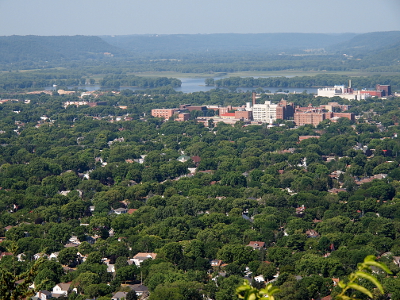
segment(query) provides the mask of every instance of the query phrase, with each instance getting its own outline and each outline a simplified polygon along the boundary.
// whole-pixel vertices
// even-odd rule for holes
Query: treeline
[[[181,86],[181,81],[175,78],[159,77],[141,77],[133,75],[106,75],[100,82],[101,87],[110,87],[131,86],[143,88],[152,88],[164,86],[179,87]]]
[[[71,86],[84,85],[88,83],[94,84],[94,79],[88,78],[84,72],[65,72],[61,73],[56,71],[49,72],[7,72],[0,74],[0,91],[16,91],[26,89],[39,89],[51,86],[56,85],[64,87]]]
[[[253,78],[254,77],[232,77],[215,80],[213,79],[206,79],[206,85],[214,85],[217,87],[271,87],[294,88],[303,88],[318,87],[340,85],[348,85],[350,79],[351,81],[352,87],[360,89],[367,88],[375,88],[376,84],[392,85],[392,89],[396,89],[400,88],[400,75],[395,75],[391,76],[385,75],[377,75],[362,77],[353,77],[345,75],[338,75],[332,74],[328,75],[322,74],[323,75],[309,76],[283,77]]]
[[[87,71],[78,71],[80,70],[68,71],[47,70],[45,71],[19,72],[7,72],[0,74],[0,91],[17,91],[25,89],[31,90],[40,89],[51,86],[56,85],[59,87],[63,87],[76,86],[96,83],[92,73]],[[117,74],[115,75],[106,75],[100,82],[101,87],[107,87],[134,86],[144,88],[153,88],[165,86],[180,87],[181,83],[180,79],[161,77],[154,78],[146,77],[141,77],[130,75]]]

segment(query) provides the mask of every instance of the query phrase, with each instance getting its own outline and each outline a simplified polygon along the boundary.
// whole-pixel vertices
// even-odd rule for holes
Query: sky
[[[360,33],[383,31],[400,30],[400,0],[236,0],[82,0],[0,0],[0,36],[17,35],[119,35],[142,34],[199,34],[222,33],[272,33],[293,32],[316,33],[341,33],[345,32]]]

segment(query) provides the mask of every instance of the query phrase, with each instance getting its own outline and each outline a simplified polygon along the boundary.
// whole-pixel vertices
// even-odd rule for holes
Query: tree
[[[159,255],[164,258],[168,261],[176,265],[177,264],[183,259],[183,251],[182,247],[179,243],[173,242],[174,243],[169,243],[163,246],[160,250]]]
[[[269,281],[269,280],[273,279],[275,274],[277,273],[277,269],[275,265],[272,263],[268,263],[262,262],[258,268],[257,270],[257,274],[262,274],[265,280]]]
[[[268,299],[273,300],[275,299],[274,294],[279,293],[280,289],[276,287],[271,284],[268,284],[265,288],[258,290],[256,288],[252,288],[247,281],[244,281],[244,284],[236,289],[236,293],[239,299],[251,300],[264,299]]]
[[[84,290],[89,286],[91,285],[100,283],[100,279],[99,275],[96,274],[91,272],[82,272],[84,273],[80,273],[77,278],[74,279],[72,283],[72,286],[81,288]]]
[[[97,284],[92,284],[85,287],[84,292],[87,295],[92,298],[96,298],[98,297],[105,296],[113,291],[113,288],[105,283],[101,283]]]
[[[371,298],[373,298],[372,292],[365,287],[359,284],[359,279],[363,279],[368,281],[377,287],[379,291],[383,294],[384,293],[382,285],[374,275],[372,274],[371,267],[374,267],[380,269],[389,274],[392,273],[385,264],[379,263],[375,261],[375,256],[371,255],[365,258],[363,263],[359,264],[356,271],[350,274],[347,282],[340,281],[338,285],[342,289],[340,293],[336,296],[337,299],[344,300],[357,299],[352,296],[350,297],[345,294],[349,294],[348,290],[349,291],[354,290],[366,295]]]
[[[77,249],[73,247],[68,247],[70,248],[65,248],[60,251],[58,256],[58,260],[61,264],[71,266],[75,266],[77,262],[77,254],[78,250]]]
[[[10,268],[5,269],[4,267],[0,267],[0,300],[16,300],[28,298],[34,294],[33,290],[29,289],[29,286],[32,285],[41,265],[44,261],[44,258],[40,258],[26,271],[19,274],[15,274],[15,271]],[[19,280],[23,280],[21,283],[17,284],[17,281],[21,281]],[[13,249],[16,251],[16,248]]]
[[[136,273],[137,275],[137,268],[134,264],[132,265],[126,266],[118,268],[116,274],[116,279],[122,282],[131,281],[133,281],[135,278]]]
[[[126,296],[126,300],[138,300],[138,297],[135,291],[134,290],[130,290],[127,294]]]
[[[242,264],[246,264],[254,259],[256,255],[255,251],[250,247],[244,246],[243,245],[227,244],[222,247],[217,253],[217,257],[227,263],[230,263],[235,262],[240,265]]]

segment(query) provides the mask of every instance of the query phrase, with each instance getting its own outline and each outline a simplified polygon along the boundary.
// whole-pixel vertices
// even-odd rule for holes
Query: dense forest
[[[119,93],[105,92],[88,100],[103,103],[97,106],[62,106],[67,101],[80,101],[77,95],[6,93],[0,95],[5,100],[0,106],[0,230],[2,238],[0,268],[3,278],[12,265],[11,275],[22,274],[30,268],[40,253],[50,256],[39,265],[34,277],[35,286],[50,291],[59,282],[69,282],[78,290],[69,294],[68,299],[108,299],[117,291],[129,291],[129,284],[142,282],[150,291],[150,299],[235,299],[235,289],[246,279],[259,289],[266,280],[281,288],[275,299],[315,299],[338,294],[335,278],[345,279],[367,255],[377,256],[394,274],[375,273],[386,291],[376,298],[384,299],[400,299],[399,265],[397,259],[400,255],[400,221],[399,116],[400,98],[380,99],[352,102],[338,98],[332,99],[352,106],[350,110],[360,117],[356,123],[341,118],[335,123],[326,120],[316,127],[309,125],[296,128],[290,119],[271,129],[264,125],[243,126],[239,121],[235,126],[212,122],[208,128],[195,122],[196,112],[192,112],[191,121],[178,122],[149,117],[151,109],[189,103],[195,105],[243,105],[252,98],[250,93],[233,93],[223,89],[188,94],[178,93],[168,86],[142,91],[123,90]],[[332,100],[307,94],[272,95],[263,93],[260,100],[278,101],[283,97],[297,105],[326,104]],[[145,260],[140,266],[127,263],[138,253],[157,253],[157,258]],[[251,242],[266,243],[258,249],[249,246]],[[361,293],[355,292],[358,299],[368,299]],[[299,136],[313,136],[300,142]],[[64,247],[73,240],[76,247]]]

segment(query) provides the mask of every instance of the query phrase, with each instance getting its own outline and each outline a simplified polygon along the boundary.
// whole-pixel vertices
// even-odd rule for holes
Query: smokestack
[[[256,103],[256,92],[253,92],[252,94],[252,98],[253,108]]]
[[[351,78],[349,81],[349,88],[353,87],[351,85]]]

